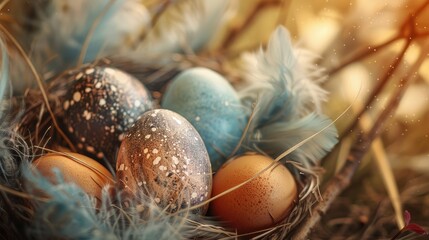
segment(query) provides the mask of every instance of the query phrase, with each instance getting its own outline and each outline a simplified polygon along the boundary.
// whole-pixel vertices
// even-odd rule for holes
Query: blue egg
[[[236,91],[224,77],[213,71],[205,68],[198,67],[186,70],[173,79],[165,93],[161,105],[164,109],[169,109],[178,113],[187,119],[196,129],[202,138],[208,151],[213,170],[217,170],[226,160],[236,147],[243,133],[247,120],[246,114],[245,110],[241,104]]]

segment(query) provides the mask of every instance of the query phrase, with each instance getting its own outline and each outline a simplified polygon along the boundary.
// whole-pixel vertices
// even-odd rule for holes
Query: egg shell
[[[247,121],[243,107],[235,90],[225,78],[219,74],[209,69],[199,67],[186,70],[173,79],[163,96],[161,104],[162,107],[176,112],[183,116],[194,126],[201,136],[205,144],[210,157],[214,172],[223,164],[239,142]]]
[[[210,162],[207,151],[201,138],[198,133],[188,121],[177,113],[162,108],[144,113],[129,130],[120,147],[116,169],[119,186],[133,201],[142,201],[141,197],[148,196],[163,209],[172,212],[198,204],[208,199],[211,195],[212,181],[212,175]],[[205,205],[191,211],[197,214],[205,214],[209,206]]]
[[[215,216],[228,223],[240,233],[247,233],[268,228],[285,219],[294,205],[294,203],[297,199],[297,187],[294,179],[292,175],[286,167],[280,164],[276,164],[276,167],[266,171],[259,176],[243,186],[216,199],[211,204],[211,213]],[[233,187],[244,182],[252,177],[259,172],[273,163],[273,159],[259,154],[247,154],[226,162],[215,175],[213,181],[213,196],[216,196]]]
[[[115,167],[116,154],[124,133],[135,120],[139,116],[144,112],[152,108],[153,104],[149,92],[142,83],[132,76],[118,69],[107,67],[88,67],[77,70],[69,75],[72,79],[72,85],[63,99],[64,121],[64,125],[69,136],[77,148],[79,152],[98,160],[105,165],[109,164]]]
[[[40,173],[53,183],[56,183],[57,178],[53,170],[55,167],[60,171],[65,182],[72,182],[79,186],[84,192],[98,200],[97,202],[100,203],[102,198],[102,187],[114,186],[113,176],[106,168],[96,161],[83,155],[76,153],[69,152],[67,153],[48,153],[33,161],[32,164]]]

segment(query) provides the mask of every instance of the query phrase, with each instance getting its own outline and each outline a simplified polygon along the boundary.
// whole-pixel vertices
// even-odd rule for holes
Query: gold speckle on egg
[[[73,95],[73,99],[75,102],[79,102],[81,98],[81,93],[79,92],[75,92]]]
[[[143,114],[136,122],[135,127],[129,128],[129,133],[122,143],[118,154],[117,173],[119,188],[128,192],[127,196],[134,197],[143,195],[150,196],[162,208],[172,212],[201,203],[210,196],[211,188],[211,165],[203,141],[194,141],[194,137],[200,138],[200,136],[188,121],[178,114],[168,110],[158,109]],[[208,205],[192,210],[192,213],[203,214],[207,211]],[[122,163],[129,167],[129,171],[119,171]],[[210,174],[202,175],[197,172],[210,172]],[[187,167],[189,171],[181,171]],[[129,182],[124,181],[127,176]],[[143,158],[138,156],[145,154]]]
[[[85,73],[89,75],[90,74],[94,73],[95,69],[93,68],[89,68],[85,70]]]
[[[156,157],[153,162],[153,165],[158,165],[161,160],[161,157]]]
[[[75,80],[79,80],[83,77],[83,73],[81,72],[80,72],[75,76]]]
[[[63,109],[66,110],[69,108],[70,104],[70,103],[67,99],[63,104]]]

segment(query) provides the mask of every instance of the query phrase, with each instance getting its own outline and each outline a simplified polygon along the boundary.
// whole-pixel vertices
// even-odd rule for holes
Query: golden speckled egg
[[[296,183],[292,175],[286,167],[278,163],[275,167],[268,170],[253,180],[241,187],[214,200],[210,206],[213,215],[228,223],[240,233],[246,233],[267,228],[272,226],[286,218],[293,206],[297,198],[297,188]],[[259,154],[251,154],[240,156],[225,163],[214,176],[212,194],[216,196],[233,187],[247,180],[268,166],[273,163],[273,159]]]
[[[108,185],[114,186],[112,174],[104,167],[101,164],[94,160],[81,154],[68,152],[69,153],[49,153],[39,158],[32,162],[33,166],[44,176],[54,183],[56,180],[56,176],[52,170],[56,168],[61,172],[62,176],[66,182],[72,182],[79,186],[86,193],[100,201],[102,194],[102,188]]]
[[[129,130],[120,147],[116,166],[119,188],[126,192],[138,202],[140,197],[148,196],[162,208],[172,212],[198,204],[208,199],[211,195],[212,181],[211,165],[206,148],[199,134],[189,122],[180,115],[172,111],[163,109],[159,109],[145,112]],[[193,213],[204,214],[209,206],[205,206],[192,210]]]

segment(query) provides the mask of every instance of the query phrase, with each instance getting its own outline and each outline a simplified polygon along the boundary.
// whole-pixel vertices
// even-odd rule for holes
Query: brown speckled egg
[[[187,120],[178,114],[169,110],[159,109],[145,112],[129,130],[120,147],[116,168],[119,188],[122,189],[138,202],[141,196],[149,196],[162,208],[172,212],[198,204],[206,200],[210,197],[212,185],[212,175],[210,162],[206,148],[199,134]],[[197,214],[204,214],[209,206],[204,206],[190,211]]]
[[[52,170],[56,168],[61,172],[62,176],[66,182],[72,182],[76,184],[84,191],[96,199],[101,203],[102,188],[109,185],[114,187],[113,177],[111,173],[104,167],[101,164],[94,160],[81,154],[68,152],[69,153],[49,153],[39,158],[32,162],[33,166],[44,176],[52,182],[56,183],[56,176]]]
[[[70,88],[63,101],[64,117],[64,125],[68,134],[80,153],[90,156],[106,165],[108,161],[114,168],[116,154],[124,133],[142,113],[152,108],[153,104],[148,90],[137,79],[126,73],[117,69],[106,67],[87,67],[74,72],[70,76],[73,81]]]
[[[211,213],[228,223],[240,233],[247,233],[268,228],[285,219],[294,205],[294,203],[297,199],[297,186],[292,175],[284,165],[276,164],[274,168],[269,169],[245,185],[214,200],[210,205]],[[273,159],[259,154],[246,154],[226,162],[215,175],[213,181],[213,196],[216,196],[239,184],[243,183],[273,163]]]

